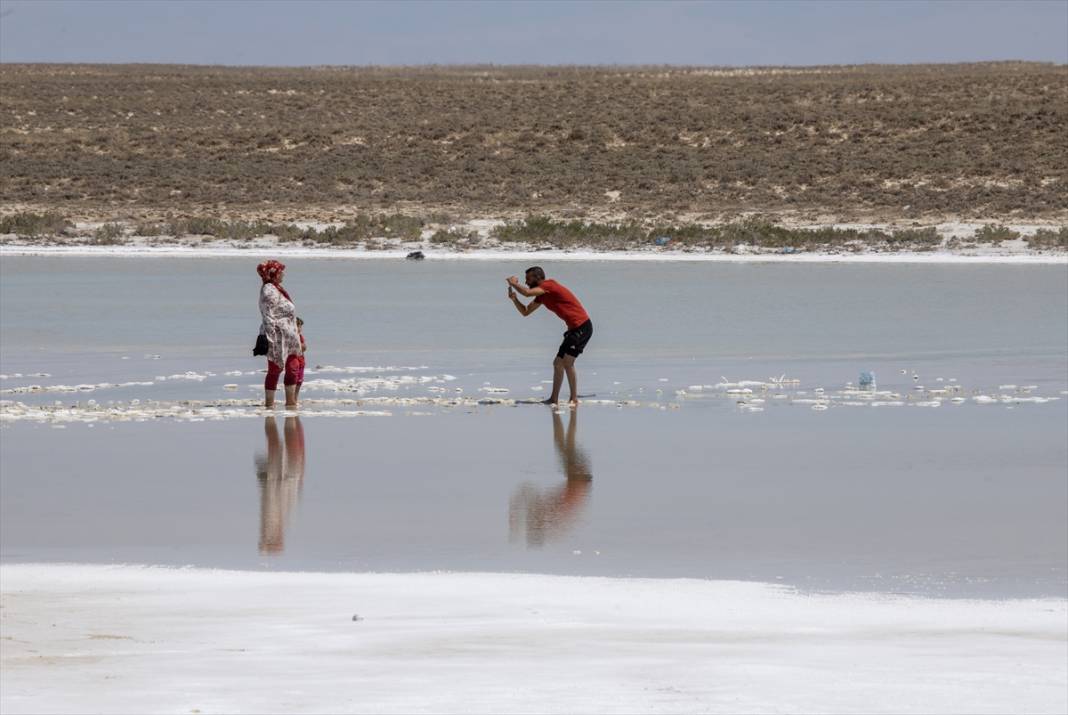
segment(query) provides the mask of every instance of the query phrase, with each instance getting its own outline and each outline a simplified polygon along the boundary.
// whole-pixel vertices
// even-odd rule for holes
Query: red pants
[[[298,374],[303,372],[300,365],[300,356],[292,354],[287,357],[284,372],[283,385],[295,385],[303,381],[298,379]],[[278,380],[283,371],[282,367],[269,360],[267,362],[267,372],[264,385],[266,391],[272,391],[277,390]]]

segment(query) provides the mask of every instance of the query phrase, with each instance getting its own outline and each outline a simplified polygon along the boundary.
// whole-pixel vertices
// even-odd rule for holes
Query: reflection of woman
[[[592,476],[588,458],[576,444],[577,410],[572,410],[565,438],[561,417],[554,410],[554,444],[560,458],[561,468],[566,478],[565,482],[554,490],[542,494],[530,483],[521,484],[513,496],[510,505],[510,529],[514,538],[525,524],[527,546],[540,546],[550,539],[561,536],[579,516],[588,498],[591,486]]]
[[[305,458],[304,433],[300,418],[295,416],[285,418],[285,432],[284,455],[275,418],[271,416],[266,418],[264,425],[267,453],[256,457],[255,466],[260,488],[260,526],[259,553],[281,553],[284,548],[285,529],[290,511],[299,498],[304,476]]]
[[[272,259],[256,266],[262,281],[259,298],[259,307],[262,319],[261,332],[268,339],[267,374],[265,381],[265,407],[273,407],[279,376],[284,372],[284,385],[287,407],[296,407],[296,386],[300,351],[300,341],[296,321],[296,308],[288,293],[282,286],[285,269],[285,265]]]

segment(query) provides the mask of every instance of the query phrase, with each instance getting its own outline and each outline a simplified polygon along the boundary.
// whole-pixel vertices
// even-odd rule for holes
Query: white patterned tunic
[[[300,341],[296,321],[296,311],[294,303],[283,295],[273,283],[264,283],[261,288],[259,299],[259,307],[262,319],[261,331],[267,338],[269,345],[267,357],[269,361],[284,368],[287,356],[300,353]]]

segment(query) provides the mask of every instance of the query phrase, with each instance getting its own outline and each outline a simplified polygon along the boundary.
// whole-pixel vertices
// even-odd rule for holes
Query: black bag
[[[267,355],[269,347],[267,336],[261,332],[257,338],[252,352],[253,356],[262,356]]]

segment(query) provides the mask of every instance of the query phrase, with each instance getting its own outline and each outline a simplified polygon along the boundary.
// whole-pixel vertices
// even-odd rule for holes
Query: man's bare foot
[[[548,405],[556,405],[558,401],[558,400],[550,398],[544,400],[543,401],[542,399],[541,404]]]

